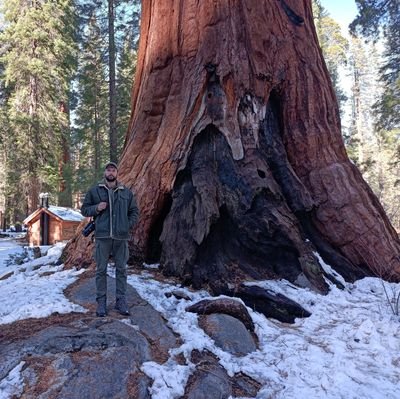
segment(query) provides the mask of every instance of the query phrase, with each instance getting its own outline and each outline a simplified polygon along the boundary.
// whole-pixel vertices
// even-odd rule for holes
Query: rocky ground
[[[43,319],[29,319],[0,326],[0,380],[4,379],[15,367],[24,362],[21,373],[23,381],[19,398],[64,399],[84,398],[91,399],[129,398],[142,399],[152,398],[152,380],[140,370],[143,363],[151,361],[161,364],[170,358],[169,350],[180,345],[180,338],[169,327],[163,317],[129,285],[128,296],[131,317],[121,316],[114,309],[112,300],[115,289],[115,280],[110,277],[108,284],[108,315],[104,318],[95,317],[95,287],[93,271],[87,271],[71,286],[66,290],[65,295],[72,301],[87,309],[86,313],[55,314]],[[214,354],[194,350],[189,361],[194,364],[194,371],[187,383],[182,398],[189,399],[243,397],[255,397],[260,387],[258,383],[246,375],[240,374],[229,377]],[[248,322],[250,318],[245,309],[221,313],[221,309],[233,309],[225,302],[221,307],[214,306],[211,312],[201,311],[205,314],[199,316],[199,324],[221,349],[237,356],[242,356],[257,349],[257,340]],[[184,365],[187,361],[183,356],[177,362]]]

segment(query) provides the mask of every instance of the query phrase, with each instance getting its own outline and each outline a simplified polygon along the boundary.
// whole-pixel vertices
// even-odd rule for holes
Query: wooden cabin
[[[29,245],[33,246],[46,245],[52,245],[58,242],[68,240],[74,237],[78,226],[84,218],[79,211],[68,208],[55,206],[51,206],[47,207],[40,207],[22,222],[27,226],[27,238]]]

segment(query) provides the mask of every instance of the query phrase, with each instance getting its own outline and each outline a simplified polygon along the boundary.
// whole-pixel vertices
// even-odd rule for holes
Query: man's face
[[[106,180],[106,181],[111,182],[115,181],[117,179],[118,171],[115,167],[111,166],[109,166],[105,169],[104,176]]]

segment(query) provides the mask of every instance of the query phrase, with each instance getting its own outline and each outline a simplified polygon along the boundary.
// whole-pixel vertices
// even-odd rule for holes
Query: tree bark
[[[116,63],[115,59],[116,55],[115,44],[115,30],[114,26],[115,18],[115,4],[114,0],[108,0],[108,19],[109,61],[109,125],[110,161],[117,162],[117,104],[116,95],[117,97],[116,88]]]
[[[62,133],[61,142],[61,152],[59,162],[59,166],[58,170],[59,174],[58,205],[66,207],[72,207],[72,196],[71,177],[70,162],[71,164],[70,147],[70,137],[69,122],[68,124],[64,124]],[[68,122],[70,119],[69,108],[65,102],[60,102],[60,109],[65,115]]]
[[[144,0],[142,6],[142,16],[138,63],[132,102],[133,110],[119,170],[121,180],[135,191],[141,212],[131,249],[134,258],[161,263],[165,274],[178,276],[195,287],[206,286],[218,294],[246,279],[285,278],[292,282],[326,292],[327,287],[316,252],[349,281],[372,273],[398,280],[400,271],[400,243],[381,206],[355,166],[348,160],[341,135],[338,106],[329,76],[319,48],[313,22],[310,0],[253,0],[197,1],[193,0],[166,2]]]
[[[29,98],[28,113],[29,121],[27,127],[27,133],[29,138],[27,142],[29,159],[28,162],[27,174],[24,181],[25,197],[27,200],[27,216],[36,210],[38,206],[39,196],[41,188],[41,183],[38,177],[38,168],[37,159],[35,159],[36,151],[35,147],[39,142],[40,132],[38,126],[38,88],[39,84],[37,76],[30,75],[29,80]],[[31,54],[33,59],[37,58],[37,45],[36,40],[33,40],[31,46]]]

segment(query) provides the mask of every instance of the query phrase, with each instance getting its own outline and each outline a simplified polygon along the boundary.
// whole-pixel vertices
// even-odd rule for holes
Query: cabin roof
[[[43,207],[39,208],[27,217],[23,222],[23,224],[27,224],[36,218],[40,213],[44,212],[55,218],[60,221],[66,221],[79,222],[84,219],[84,216],[77,210],[69,208],[56,206],[49,206],[49,208],[45,208]]]

